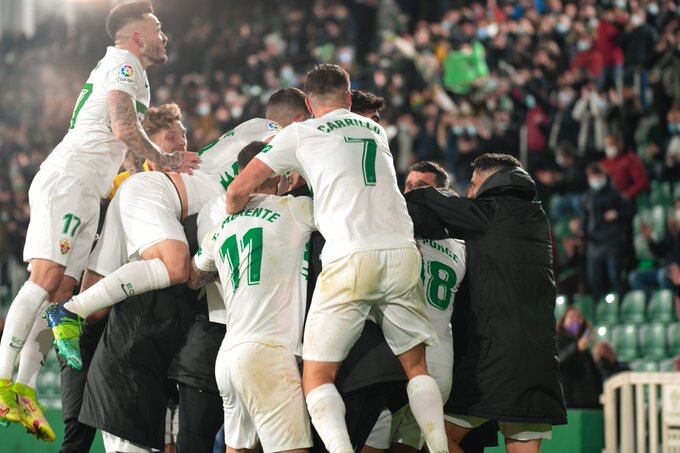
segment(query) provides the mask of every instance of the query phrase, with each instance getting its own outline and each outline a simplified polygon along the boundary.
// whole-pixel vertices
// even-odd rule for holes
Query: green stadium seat
[[[640,326],[639,330],[640,334],[640,338],[641,356],[646,358],[655,359],[662,359],[667,357],[667,340],[666,342],[667,334],[666,324],[661,323],[651,323]]]
[[[613,328],[611,326],[603,325],[597,325],[594,329],[595,329],[594,333],[595,344],[603,342],[612,343],[612,332]]]
[[[668,326],[667,335],[668,342],[669,348],[669,356],[680,356],[680,323],[673,323]]]
[[[670,359],[665,359],[658,362],[658,367],[659,371],[664,372],[673,372],[677,371],[676,364],[676,360],[673,358],[668,358]]]
[[[582,312],[586,319],[586,320],[591,322],[594,318],[595,312],[595,304],[592,296],[585,294],[575,294],[573,301],[573,306],[577,308]]]
[[[619,319],[619,296],[615,293],[611,292],[604,295],[600,300],[596,307],[596,323],[601,324],[610,325],[617,324]]]
[[[652,205],[665,205],[670,204],[672,199],[670,183],[665,183],[657,181],[651,181],[651,191],[649,200]]]
[[[659,371],[659,366],[657,362],[653,360],[638,359],[630,362],[630,367],[633,371],[640,372],[654,372]]]
[[[623,362],[629,362],[638,356],[638,329],[635,324],[615,325],[612,330],[612,345],[618,356],[618,359]]]
[[[620,318],[622,323],[643,323],[645,320],[645,313],[646,297],[644,291],[640,290],[633,290],[626,293],[621,304]]]
[[[555,303],[555,309],[554,313],[555,315],[555,319],[559,322],[568,308],[568,298],[564,295],[557,295]]]
[[[669,323],[675,321],[674,305],[673,294],[671,290],[663,289],[655,292],[651,298],[647,310],[647,322],[656,322]]]

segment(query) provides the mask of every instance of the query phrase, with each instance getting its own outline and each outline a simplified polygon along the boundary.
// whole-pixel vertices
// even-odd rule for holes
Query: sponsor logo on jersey
[[[132,297],[135,293],[133,287],[131,283],[121,283],[120,287],[127,297]]]
[[[281,130],[280,126],[277,123],[271,122],[269,123],[268,124],[268,130],[273,131],[279,131]]]
[[[59,242],[61,254],[64,255],[68,254],[72,247],[70,242],[68,238],[64,238]]]
[[[272,149],[272,145],[270,144],[266,145],[261,151],[262,153],[266,153],[270,150]]]

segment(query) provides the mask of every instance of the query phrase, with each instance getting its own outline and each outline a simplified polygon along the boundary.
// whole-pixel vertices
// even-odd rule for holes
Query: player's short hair
[[[308,95],[323,96],[346,92],[349,90],[350,84],[349,75],[344,69],[337,65],[324,63],[316,65],[306,73],[306,78],[304,88],[305,93]]]
[[[258,155],[267,144],[262,141],[253,141],[244,147],[239,153],[237,157],[237,160],[239,171],[243,171],[254,157]]]
[[[111,9],[106,18],[106,29],[108,34],[112,40],[116,40],[116,34],[129,23],[143,18],[144,14],[153,14],[154,10],[150,2],[151,1],[136,1],[120,4]]]
[[[305,102],[305,95],[303,91],[297,88],[290,87],[279,89],[272,94],[268,100],[266,108],[268,112],[281,109],[295,114],[296,115],[309,113]]]
[[[358,114],[375,113],[379,114],[385,108],[385,99],[374,94],[374,93],[358,90],[351,90],[352,100],[351,111]]]
[[[412,165],[409,167],[408,172],[431,173],[435,175],[435,182],[438,188],[441,187],[448,187],[449,182],[449,178],[447,172],[438,163],[431,161],[423,161]]]
[[[495,170],[501,171],[504,170],[509,170],[515,168],[522,168],[521,162],[516,158],[508,154],[496,153],[488,153],[480,156],[475,159],[472,164],[475,171],[484,172]]]
[[[157,107],[151,107],[148,111],[146,116],[142,122],[142,125],[147,135],[151,136],[163,129],[169,129],[174,121],[181,121],[181,111],[178,105],[174,103],[167,103]]]

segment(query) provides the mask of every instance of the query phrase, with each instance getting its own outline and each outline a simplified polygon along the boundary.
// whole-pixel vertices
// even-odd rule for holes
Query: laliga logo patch
[[[133,78],[135,72],[133,66],[127,63],[123,65],[122,65],[120,69],[120,73],[122,77],[127,78]]]
[[[71,249],[71,244],[68,238],[65,238],[60,241],[60,250],[62,254],[63,255],[67,254]]]

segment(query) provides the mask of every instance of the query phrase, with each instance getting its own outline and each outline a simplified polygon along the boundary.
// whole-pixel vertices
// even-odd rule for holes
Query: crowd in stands
[[[373,91],[387,100],[382,122],[388,132],[398,174],[403,175],[410,164],[422,160],[439,160],[454,177],[455,187],[464,193],[471,175],[471,161],[484,152],[504,152],[520,158],[538,183],[540,200],[550,215],[553,229],[555,270],[560,294],[590,294],[596,300],[613,289],[621,298],[630,289],[642,291],[648,300],[656,290],[680,288],[680,2],[665,0],[495,0],[471,2],[454,0],[264,1],[235,2],[226,9],[221,1],[191,3],[172,0],[155,5],[170,38],[168,64],[150,75],[153,105],[177,101],[185,113],[192,151],[197,150],[242,121],[261,114],[268,95],[281,86],[300,86],[302,74],[315,62],[334,61],[349,70],[356,88]],[[68,29],[60,19],[50,17],[31,38],[9,33],[0,38],[0,219],[0,264],[10,255],[20,259],[28,220],[27,189],[42,160],[63,136],[80,87],[108,43],[101,23],[89,18]]]

